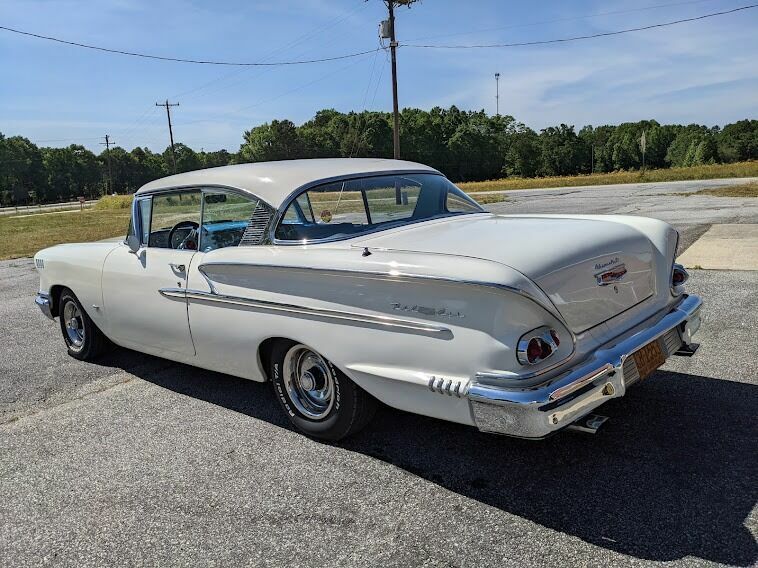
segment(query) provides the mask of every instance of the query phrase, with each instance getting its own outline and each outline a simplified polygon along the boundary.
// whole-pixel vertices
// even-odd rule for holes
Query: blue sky
[[[99,152],[101,137],[107,133],[122,147],[147,146],[157,151],[168,145],[165,111],[153,104],[168,98],[181,104],[173,113],[175,139],[196,148],[238,150],[244,130],[275,118],[288,118],[299,124],[322,108],[391,110],[390,69],[384,52],[337,62],[273,68],[225,68],[153,61],[84,50],[0,31],[0,133],[25,136],[41,145],[62,146],[77,142]],[[758,115],[758,9],[670,27],[572,43],[501,49],[434,50],[405,47],[398,50],[400,105],[428,109],[436,105],[495,112],[495,72],[500,72],[500,110],[537,129],[562,122],[578,126],[653,118],[661,122],[721,124]],[[103,0],[96,2],[69,0],[0,0],[0,25],[106,47],[177,57],[241,61],[309,59],[372,49],[378,45],[377,26],[386,13],[381,0],[301,0],[255,1]],[[530,41],[604,32],[686,18],[750,4],[750,0],[555,1],[551,0],[425,0],[409,9],[397,9],[399,42],[471,44]]]

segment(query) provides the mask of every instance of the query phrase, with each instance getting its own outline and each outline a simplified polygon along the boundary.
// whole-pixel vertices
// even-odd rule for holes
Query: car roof
[[[139,189],[135,194],[141,194],[182,187],[200,187],[219,186],[233,188],[250,194],[260,198],[275,208],[279,208],[291,193],[301,187],[341,178],[386,172],[423,172],[440,173],[436,170],[422,164],[407,161],[375,158],[330,158],[326,159],[309,159],[251,163],[225,166],[193,171],[170,176],[150,182]]]

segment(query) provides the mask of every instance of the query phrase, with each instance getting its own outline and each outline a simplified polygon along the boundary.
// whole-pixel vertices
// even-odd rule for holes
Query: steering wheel
[[[180,222],[173,226],[168,235],[168,242],[171,249],[180,249],[197,250],[197,235],[199,227],[199,223],[192,221],[186,220]],[[186,229],[190,229],[189,233],[180,241],[175,243],[176,232],[181,229]]]

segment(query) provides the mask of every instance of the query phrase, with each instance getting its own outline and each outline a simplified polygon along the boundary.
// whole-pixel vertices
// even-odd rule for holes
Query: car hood
[[[574,331],[578,332],[611,318],[649,297],[655,290],[654,254],[652,244],[646,236],[628,225],[614,222],[612,217],[603,216],[575,218],[563,216],[546,216],[468,215],[449,219],[412,225],[360,240],[355,246],[390,250],[423,252],[433,254],[473,257],[499,262],[520,272],[537,284],[550,298]],[[461,279],[476,280],[476,275],[462,274]],[[451,261],[440,256],[440,262]]]

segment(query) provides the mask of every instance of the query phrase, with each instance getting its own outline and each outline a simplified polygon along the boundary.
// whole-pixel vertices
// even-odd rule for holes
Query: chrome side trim
[[[404,329],[435,335],[452,338],[452,331],[448,328],[427,323],[385,316],[302,306],[279,302],[226,295],[198,290],[175,288],[163,288],[158,291],[165,297],[171,298],[190,299],[233,305],[237,305],[272,311],[292,313],[317,317],[377,325],[385,327]]]
[[[35,299],[35,303],[46,317],[52,320],[55,318],[52,313],[51,304],[51,300],[49,295],[45,293],[39,292]]]

